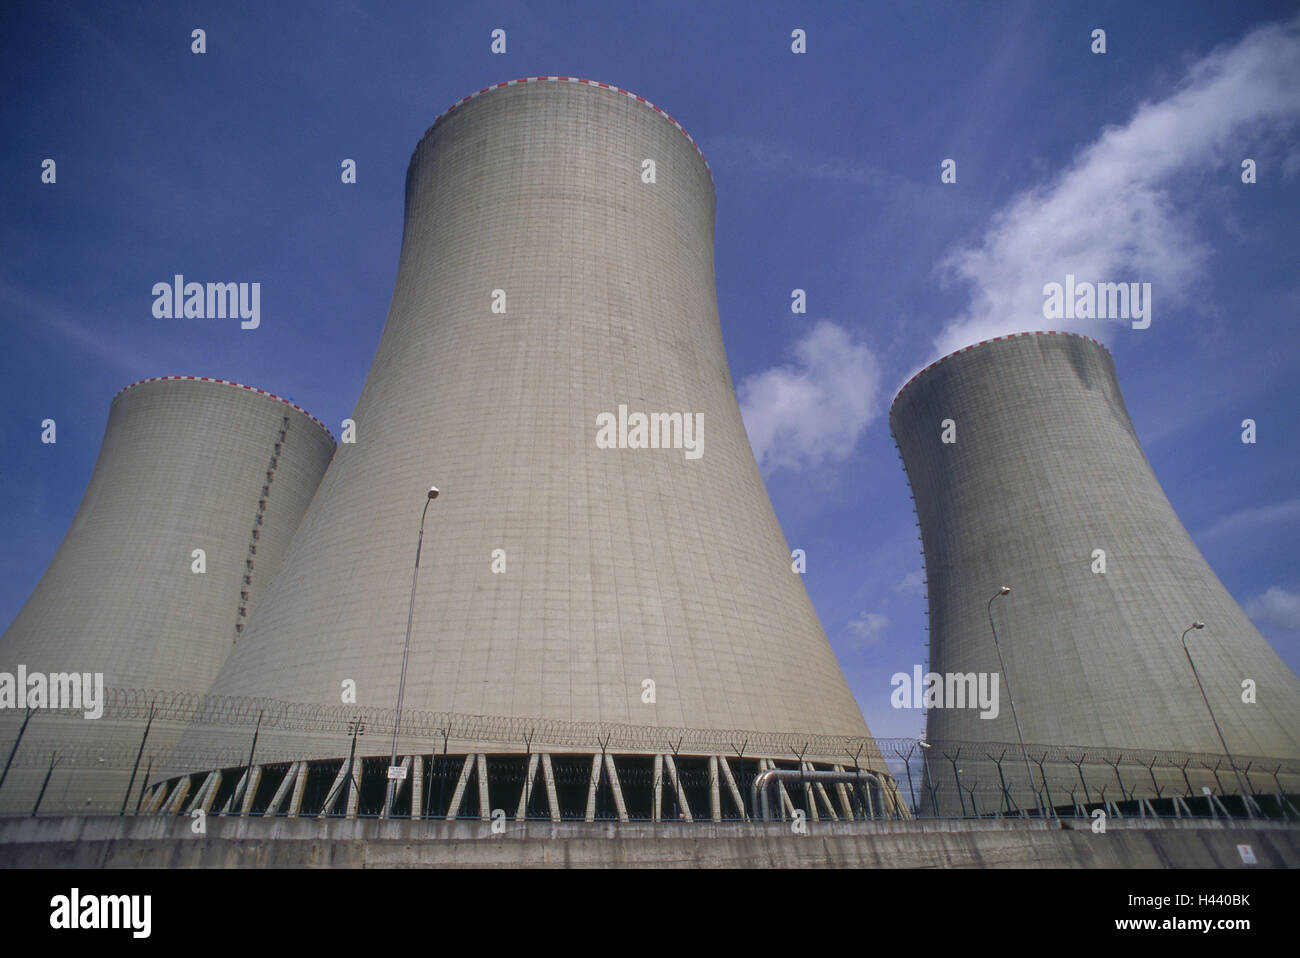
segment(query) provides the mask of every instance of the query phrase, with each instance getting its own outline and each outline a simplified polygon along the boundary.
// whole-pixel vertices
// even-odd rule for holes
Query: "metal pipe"
[[[838,783],[853,783],[871,782],[883,791],[884,787],[879,777],[874,773],[863,771],[849,771],[786,769],[774,769],[759,772],[751,785],[751,807],[757,810],[761,809],[762,821],[772,821],[767,787],[776,782],[796,780],[805,782]]]

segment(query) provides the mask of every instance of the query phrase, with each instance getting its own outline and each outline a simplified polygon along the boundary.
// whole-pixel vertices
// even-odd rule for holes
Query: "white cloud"
[[[846,458],[852,452],[863,430],[879,413],[880,370],[876,358],[866,346],[854,342],[846,329],[823,319],[793,347],[796,363],[774,367],[749,376],[741,382],[738,391],[745,426],[755,455],[764,473],[784,467],[795,471]]]
[[[1016,331],[1067,328],[1099,337],[1117,326],[1111,320],[1044,320],[1042,286],[1074,274],[1078,281],[1152,283],[1153,321],[1162,322],[1178,304],[1187,305],[1211,251],[1197,235],[1191,218],[1195,197],[1177,202],[1165,188],[1173,174],[1189,170],[1209,170],[1237,181],[1248,141],[1255,151],[1262,138],[1277,137],[1300,120],[1300,18],[1254,30],[1234,45],[1218,48],[1192,66],[1174,93],[1161,101],[1141,103],[1127,124],[1106,129],[1056,179],[1023,192],[996,215],[980,244],[951,252],[942,265],[948,273],[972,285],[969,306],[935,340],[941,355],[990,337]]]
[[[1284,632],[1300,632],[1300,594],[1292,593],[1278,587],[1271,587],[1263,593],[1248,600],[1245,605],[1245,612],[1259,625],[1270,625]]]
[[[0,277],[0,303],[7,315],[17,312],[26,314],[26,321],[32,324],[47,327],[63,340],[74,345],[118,370],[120,375],[129,381],[151,373],[144,372],[151,367],[149,358],[141,355],[140,350],[121,345],[118,337],[84,325],[84,320],[89,311],[80,309],[57,298],[36,294],[14,286]],[[143,313],[148,316],[148,300]]]
[[[895,588],[896,593],[902,595],[907,594],[916,595],[925,594],[925,587],[924,576],[922,572],[918,570],[907,574],[898,584]]]
[[[884,615],[877,613],[861,612],[857,619],[851,620],[848,624],[848,630],[854,638],[854,646],[861,648],[877,644],[884,636],[884,631],[890,620]]]
[[[1211,540],[1229,533],[1239,533],[1266,526],[1295,521],[1300,518],[1300,497],[1264,506],[1248,508],[1220,517],[1198,537],[1202,540]]]

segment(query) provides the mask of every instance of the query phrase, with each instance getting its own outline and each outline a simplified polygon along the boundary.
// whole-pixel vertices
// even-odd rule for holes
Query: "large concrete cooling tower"
[[[137,784],[142,784],[150,754],[165,757],[175,741],[179,703],[207,692],[275,572],[328,464],[335,443],[325,428],[292,403],[251,387],[203,377],[167,377],[139,382],[120,391],[112,403],[100,453],[83,499],[63,542],[35,590],[0,641],[0,673],[102,673],[108,701],[102,717],[89,721],[80,712],[34,710],[0,792],[0,809],[30,813],[52,761],[56,762],[40,804],[41,812],[120,810],[152,701],[161,709],[151,729]],[[9,757],[26,713],[20,706],[0,711],[0,760]]]
[[[451,790],[430,814],[457,813],[463,790],[468,808],[515,807],[527,781],[546,779],[551,815],[585,814],[587,768],[594,792],[611,786],[620,812],[662,785],[701,815],[726,814],[745,785],[732,783],[738,751],[751,771],[769,759],[885,770],[792,561],[749,446],[730,378],[716,309],[713,257],[714,190],[710,170],[693,140],[664,112],[625,90],[575,78],[543,77],[497,84],[461,101],[437,119],[418,144],[408,168],[402,253],[387,323],[355,411],[356,444],[342,443],[266,601],[212,690],[214,697],[285,699],[318,707],[311,722],[263,716],[257,758],[298,764],[275,774],[305,776],[308,808],[319,759],[327,811],[349,779],[338,762],[353,751],[343,716],[368,717],[369,733],[355,748],[387,764],[409,612],[412,626],[399,756],[422,756],[399,802],[411,802],[434,752],[457,756]],[[179,751],[176,767],[191,771],[218,748],[232,765],[246,760],[253,728],[200,724]],[[578,763],[584,783],[571,808],[552,788],[552,768],[562,759]],[[416,598],[409,606],[418,527],[431,483],[442,492],[428,507]],[[252,805],[296,801],[286,787],[264,785]],[[227,797],[229,781],[196,775],[190,787]],[[531,750],[533,764],[504,771],[497,758]],[[691,793],[691,768],[710,784]],[[232,708],[221,714],[232,722],[253,713]],[[605,749],[619,765],[600,765]]]
[[[937,674],[1000,673],[993,635],[995,627],[1006,667],[998,716],[982,719],[979,708],[936,708],[927,713],[928,739],[942,751],[962,742],[1013,742],[1001,771],[1022,788],[1026,775],[1006,687],[1008,680],[1037,781],[1051,787],[1053,804],[1067,803],[1081,780],[1070,762],[1099,749],[1109,762],[1127,761],[1126,780],[1094,775],[1090,798],[1097,801],[1097,781],[1109,784],[1109,797],[1150,795],[1157,778],[1167,796],[1217,783],[1203,757],[1187,757],[1188,780],[1175,767],[1184,759],[1151,756],[1152,775],[1134,749],[1225,755],[1179,637],[1197,620],[1205,627],[1187,633],[1187,644],[1230,753],[1244,767],[1252,757],[1300,758],[1300,683],[1227,593],[1180,523],[1147,462],[1127,412],[1110,354],[1098,342],[1073,334],[1025,333],[976,344],[934,363],[904,386],[893,403],[889,420],[910,481],[923,541],[930,614],[930,669]],[[1255,761],[1249,788],[1273,791],[1275,763]],[[1224,758],[1217,781],[1225,791],[1238,792],[1231,764]],[[1244,681],[1256,685],[1256,701],[1243,702]],[[982,750],[967,748],[961,762],[974,763]],[[990,765],[983,781],[998,784]],[[948,781],[947,762],[934,775]]]

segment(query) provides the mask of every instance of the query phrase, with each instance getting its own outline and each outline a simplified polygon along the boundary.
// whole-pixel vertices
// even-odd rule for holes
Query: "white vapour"
[[[1263,593],[1248,600],[1244,607],[1246,612],[1256,623],[1275,627],[1280,631],[1291,633],[1300,633],[1300,595],[1275,586],[1269,588]]]
[[[881,377],[878,361],[866,346],[854,342],[846,329],[824,319],[794,346],[795,363],[771,368],[744,378],[738,389],[743,418],[753,451],[765,474],[784,467],[795,471],[845,459],[853,450],[863,430],[880,413],[879,393]]]
[[[1290,21],[1258,28],[1236,43],[1216,49],[1194,64],[1168,98],[1141,104],[1126,125],[1108,128],[1054,179],[1019,194],[994,217],[980,244],[954,250],[941,264],[946,273],[970,284],[970,304],[934,340],[939,356],[990,337],[1023,330],[1061,327],[1101,338],[1118,326],[1113,320],[1043,320],[1043,285],[1064,282],[1067,272],[1087,282],[1151,281],[1157,322],[1180,303],[1205,266],[1211,250],[1196,234],[1191,214],[1195,198],[1174,198],[1166,188],[1172,175],[1189,170],[1227,168],[1225,175],[1237,180],[1248,143],[1258,144],[1260,136],[1280,137],[1300,122],[1300,16]]]

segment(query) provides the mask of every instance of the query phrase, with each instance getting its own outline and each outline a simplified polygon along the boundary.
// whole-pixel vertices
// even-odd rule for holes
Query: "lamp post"
[[[1184,651],[1223,748],[1232,769],[1242,796],[1243,803],[1249,817],[1253,817],[1251,810],[1251,798],[1232,757],[1223,734],[1211,707],[1205,690],[1189,650],[1186,639],[1187,635],[1190,631],[1205,629],[1205,624],[1198,619],[1182,632],[1181,640]]]
[[[996,630],[991,611],[992,604],[998,597],[1010,594],[1012,588],[1004,585],[990,598],[986,609],[1001,672],[1008,696],[1027,774],[1027,781],[1034,795],[1036,808],[1041,818],[1045,817],[1039,794],[1034,782],[1027,751],[1019,721],[1009,678],[1002,656]]]
[[[391,813],[394,800],[398,773],[397,768],[397,754],[401,715],[402,711],[415,599],[425,521],[429,505],[440,493],[435,485],[429,489],[422,513],[419,529],[408,612],[408,619],[404,644],[394,727],[392,747],[384,812],[386,816]]]

